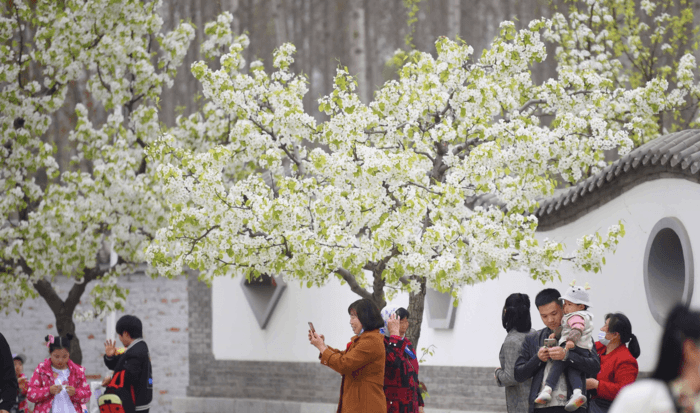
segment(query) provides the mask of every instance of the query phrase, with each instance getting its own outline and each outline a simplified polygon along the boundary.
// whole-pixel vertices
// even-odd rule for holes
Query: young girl
[[[50,357],[39,364],[34,373],[29,384],[27,399],[36,404],[34,413],[83,413],[82,405],[88,402],[91,395],[90,389],[85,376],[85,369],[71,361],[69,357],[70,340],[74,337],[70,333],[63,337],[55,337],[51,335],[45,337],[46,344],[49,350]]]

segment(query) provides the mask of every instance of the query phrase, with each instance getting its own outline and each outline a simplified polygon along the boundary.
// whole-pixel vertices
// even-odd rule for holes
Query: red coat
[[[54,374],[51,365],[51,359],[46,359],[38,365],[29,383],[27,398],[30,402],[36,403],[34,413],[49,413],[52,408],[52,403],[55,396],[51,394],[49,389],[54,383]],[[70,399],[74,407],[77,412],[83,412],[82,405],[88,402],[91,394],[90,388],[86,380],[84,367],[80,366],[69,360],[68,367],[70,373],[68,385],[75,388],[76,392]]]
[[[606,348],[602,343],[596,342],[596,349],[600,357],[600,371],[597,376],[599,383],[597,394],[594,398],[598,398],[610,401],[613,401],[621,389],[625,386],[635,381],[639,372],[637,360],[631,354],[629,350],[624,344],[619,346],[609,354],[605,354]]]
[[[331,368],[342,375],[340,398],[337,413],[386,413],[386,401],[383,388],[385,367],[385,357],[384,336],[377,330],[363,332],[360,336],[354,336],[346,351],[341,351],[329,347],[321,355],[321,363]]]
[[[419,386],[418,374],[419,366],[417,358],[411,342],[406,338],[402,339],[401,337],[393,335],[385,339],[386,357],[384,388],[387,401],[387,413],[418,413],[419,407],[424,405]],[[412,355],[407,354],[406,349],[410,351]]]

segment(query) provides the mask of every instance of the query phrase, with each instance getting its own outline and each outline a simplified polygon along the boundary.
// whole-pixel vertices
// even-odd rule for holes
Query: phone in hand
[[[557,345],[557,340],[552,338],[545,338],[544,341],[544,345],[549,348],[554,347]]]
[[[312,322],[308,322],[309,327],[312,333],[316,333],[315,329]]]

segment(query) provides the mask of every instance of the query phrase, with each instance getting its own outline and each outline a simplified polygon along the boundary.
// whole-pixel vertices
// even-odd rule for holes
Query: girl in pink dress
[[[90,400],[91,392],[85,376],[85,369],[71,361],[69,357],[70,342],[73,337],[70,333],[63,337],[55,337],[51,335],[44,337],[51,356],[38,365],[29,383],[27,399],[36,404],[34,413],[83,413],[85,404]]]

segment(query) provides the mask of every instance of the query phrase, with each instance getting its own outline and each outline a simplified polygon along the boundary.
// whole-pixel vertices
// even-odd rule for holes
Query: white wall
[[[627,231],[615,255],[609,256],[601,274],[574,273],[567,262],[561,267],[562,281],[545,285],[563,291],[574,278],[579,285],[589,281],[596,328],[603,326],[605,313],[622,311],[629,317],[643,349],[639,360],[641,371],[653,370],[662,327],[653,319],[647,303],[643,277],[644,253],[650,231],[659,220],[665,217],[676,217],[684,224],[696,253],[695,273],[700,275],[697,263],[700,259],[700,219],[697,212],[700,206],[700,185],[683,180],[665,179],[641,184],[575,222],[541,235],[565,243],[570,251],[576,247],[576,237],[595,231],[605,232],[608,227],[622,220]],[[265,330],[260,329],[243,295],[239,279],[216,279],[213,285],[213,350],[217,359],[285,361],[316,361],[318,353],[307,341],[307,322],[312,320],[318,332],[325,334],[327,345],[343,348],[352,335],[346,307],[358,297],[335,279],[323,288],[307,289],[293,283],[289,284]],[[454,330],[437,330],[429,328],[426,313],[419,346],[436,345],[436,354],[426,360],[426,365],[465,366],[496,366],[501,344],[506,334],[501,325],[500,313],[506,297],[513,292],[528,293],[532,303],[533,329],[544,327],[534,306],[535,295],[545,286],[524,274],[508,273],[493,281],[466,288],[457,311]],[[700,282],[696,282],[692,305],[700,309]],[[389,305],[406,306],[409,298],[404,294]]]

